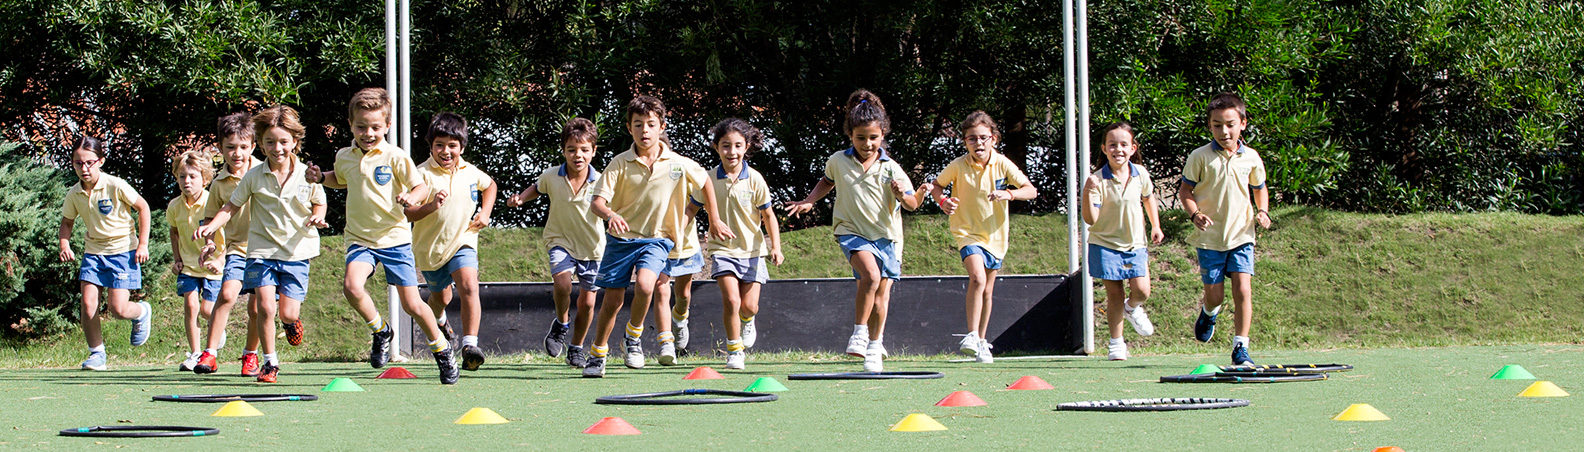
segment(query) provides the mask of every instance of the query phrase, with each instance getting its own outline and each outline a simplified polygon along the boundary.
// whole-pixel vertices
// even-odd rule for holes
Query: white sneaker
[[[179,371],[186,372],[190,372],[197,365],[201,352],[199,353],[189,353],[184,361],[179,365]]]
[[[664,366],[672,366],[676,364],[676,345],[672,342],[661,341],[659,363]]]
[[[1108,359],[1114,361],[1123,361],[1129,358],[1127,347],[1124,342],[1121,344],[1108,344]]]
[[[975,356],[978,352],[980,339],[975,331],[966,334],[958,335],[963,337],[959,343],[959,352],[964,355]]]
[[[624,344],[625,354],[624,365],[629,368],[640,369],[644,367],[644,356],[641,344],[638,338],[630,337],[624,337]]]
[[[757,332],[756,329],[756,319],[743,323],[741,331],[741,338],[745,349],[753,347],[756,341]]]
[[[853,334],[850,338],[846,350],[846,354],[857,357],[866,357],[866,353],[869,343],[866,332],[861,332]]]
[[[871,343],[864,355],[863,370],[866,372],[884,372],[883,362],[884,350],[877,344]]]
[[[688,319],[681,319],[683,320],[673,322],[674,335],[675,339],[675,348],[685,350],[689,344],[690,334],[688,326]]]
[[[1138,306],[1129,313],[1125,311],[1124,316],[1131,325],[1135,332],[1141,336],[1148,336],[1152,335],[1154,331],[1154,327],[1142,306]]]
[[[990,350],[993,346],[987,341],[981,340],[975,352],[975,361],[978,363],[993,363],[994,361],[993,356]]]
[[[741,351],[727,353],[727,358],[725,366],[728,369],[740,370],[745,369],[745,352]]]

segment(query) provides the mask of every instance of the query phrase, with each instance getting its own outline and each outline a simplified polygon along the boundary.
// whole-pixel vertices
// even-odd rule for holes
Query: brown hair
[[[561,141],[563,148],[569,143],[574,141],[585,142],[592,145],[597,143],[598,137],[598,132],[594,123],[587,119],[579,117],[574,117],[565,123],[561,136]]]
[[[1240,119],[1245,121],[1248,119],[1247,106],[1245,102],[1236,94],[1231,92],[1224,92],[1215,95],[1208,104],[1206,111],[1206,116],[1207,120],[1215,111],[1227,109],[1234,109],[1239,115]]]
[[[213,180],[215,173],[215,169],[213,165],[213,158],[211,154],[207,152],[199,150],[190,150],[185,152],[172,161],[171,169],[173,176],[179,177],[184,167],[189,167],[197,169],[206,185]]]
[[[217,122],[216,137],[216,141],[222,141],[229,137],[233,136],[244,141],[252,141],[254,136],[254,132],[251,127],[250,121],[252,116],[245,112],[236,112],[219,118]]]
[[[388,92],[383,88],[374,87],[370,88],[365,88],[356,92],[348,102],[348,114],[349,118],[356,115],[358,111],[368,111],[377,110],[383,112],[388,122],[392,116],[392,105]]]
[[[983,111],[974,111],[967,116],[958,126],[959,134],[966,135],[967,130],[975,127],[982,126],[988,128],[995,137],[1000,138],[1000,132],[997,124],[993,118]]]
[[[75,143],[73,149],[73,153],[77,150],[87,150],[93,152],[98,158],[102,159],[106,158],[107,152],[107,145],[102,141],[92,136],[84,135],[78,138]]]
[[[295,154],[301,150],[302,142],[306,136],[306,129],[301,122],[298,113],[292,107],[285,105],[276,105],[260,111],[252,117],[253,131],[256,140],[260,138],[269,130],[273,128],[280,128],[289,132],[296,143],[291,152]]]
[[[1105,138],[1112,130],[1120,130],[1126,132],[1131,138],[1133,142],[1135,151],[1129,160],[1135,164],[1143,165],[1142,150],[1138,139],[1138,135],[1135,131],[1134,127],[1129,123],[1124,121],[1118,121],[1109,124],[1102,128],[1099,135],[1103,156],[1103,151],[1105,142]]]
[[[659,99],[652,96],[645,95],[641,95],[634,98],[628,102],[624,118],[624,122],[629,123],[635,115],[641,115],[654,114],[664,124],[667,111],[665,106]]]
[[[729,118],[719,122],[709,130],[712,138],[712,147],[729,133],[735,132],[742,136],[747,145],[747,149],[744,156],[752,155],[756,151],[762,148],[764,136],[761,131],[744,120],[737,118]]]
[[[881,101],[875,94],[865,89],[859,89],[850,94],[846,104],[847,111],[843,127],[844,134],[851,135],[853,128],[873,124],[878,125],[884,134],[889,134],[891,130],[889,118]]]

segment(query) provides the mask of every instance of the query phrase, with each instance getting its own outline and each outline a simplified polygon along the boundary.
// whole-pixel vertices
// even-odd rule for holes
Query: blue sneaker
[[[152,308],[150,304],[146,302],[139,302],[138,304],[142,309],[142,314],[137,318],[132,320],[132,328],[130,340],[132,346],[141,346],[148,340],[151,330]]]
[[[1250,357],[1247,348],[1243,346],[1235,346],[1232,352],[1231,357],[1232,364],[1235,366],[1254,366],[1255,364]]]
[[[1209,342],[1212,338],[1214,334],[1218,315],[1207,315],[1202,308],[1194,325],[1195,338],[1201,342]]]
[[[89,356],[81,365],[81,370],[103,371],[107,370],[107,357],[105,353],[101,352],[91,352]]]

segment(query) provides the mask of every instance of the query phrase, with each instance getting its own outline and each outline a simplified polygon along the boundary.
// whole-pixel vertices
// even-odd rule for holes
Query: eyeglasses
[[[93,159],[95,160],[79,161],[72,161],[70,165],[77,167],[88,167],[93,165],[102,161],[102,159]]]
[[[965,142],[990,142],[996,138],[992,135],[970,135],[968,136],[964,136],[963,138]]]

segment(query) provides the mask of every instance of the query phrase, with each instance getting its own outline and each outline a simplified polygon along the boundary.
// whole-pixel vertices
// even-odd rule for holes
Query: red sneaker
[[[259,358],[256,353],[252,353],[248,354],[244,354],[242,358],[241,371],[241,376],[248,377],[256,377],[260,375]]]
[[[305,330],[303,323],[300,320],[295,322],[282,324],[286,333],[286,337],[289,344],[293,346],[299,346],[303,343]]]
[[[277,381],[279,367],[265,363],[262,367],[260,372],[256,380],[261,383],[276,383]]]
[[[194,366],[193,371],[197,374],[208,374],[216,372],[218,366],[217,361],[215,356],[207,351],[204,351],[200,356],[196,365]]]

